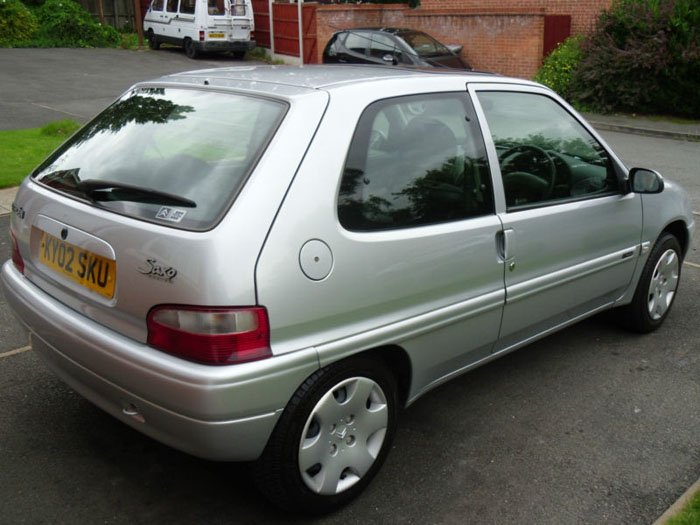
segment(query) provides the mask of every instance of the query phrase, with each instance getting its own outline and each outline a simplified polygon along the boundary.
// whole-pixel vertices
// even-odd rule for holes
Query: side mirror
[[[644,168],[634,168],[630,170],[629,175],[630,187],[633,192],[643,194],[650,194],[661,193],[664,188],[664,181],[662,176],[657,171]]]
[[[394,65],[397,63],[393,55],[389,53],[382,55],[382,60],[385,62],[390,63]]]
[[[450,51],[451,51],[457,55],[461,55],[460,54],[463,48],[463,45],[454,44],[450,44],[446,46]]]

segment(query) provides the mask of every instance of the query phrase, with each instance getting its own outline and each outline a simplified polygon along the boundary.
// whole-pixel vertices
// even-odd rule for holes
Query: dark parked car
[[[323,63],[368,63],[372,64],[441,67],[471,70],[471,66],[458,55],[463,46],[446,46],[428,34],[410,29],[386,28],[364,28],[335,32],[327,44],[323,54]]]

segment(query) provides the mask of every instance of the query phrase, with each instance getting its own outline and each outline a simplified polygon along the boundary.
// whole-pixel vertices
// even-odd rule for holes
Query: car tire
[[[271,501],[282,509],[309,514],[321,514],[335,509],[349,502],[365,488],[380,468],[388,453],[396,429],[397,394],[396,379],[383,362],[364,358],[351,358],[330,365],[314,373],[298,388],[282,414],[262,455],[253,466],[253,476],[260,491]]]
[[[196,59],[199,53],[197,48],[191,38],[185,38],[183,44],[185,55],[189,58]]]
[[[673,303],[680,280],[682,262],[681,247],[676,237],[668,233],[664,233],[656,242],[646,262],[636,289],[632,302],[628,305],[620,309],[621,319],[626,328],[639,333],[647,333],[657,329],[663,322],[667,316]]]
[[[147,38],[150,49],[155,50],[159,50],[160,46],[160,42],[157,39],[152,29],[149,29],[147,33]]]

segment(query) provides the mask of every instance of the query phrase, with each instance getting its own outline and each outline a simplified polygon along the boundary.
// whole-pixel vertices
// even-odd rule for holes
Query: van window
[[[166,10],[173,13],[177,12],[178,2],[178,0],[167,0]]]
[[[491,179],[483,141],[471,103],[464,92],[391,98],[371,104],[362,114],[351,143],[341,183],[338,204],[339,220],[346,229],[357,231],[386,230],[461,220],[494,212]]]
[[[164,2],[164,0],[153,0],[151,4],[151,8],[152,12],[153,10],[162,11]]]
[[[234,16],[244,16],[247,14],[246,10],[246,6],[244,0],[237,0],[230,2],[232,3],[231,10],[231,14]]]
[[[187,14],[194,14],[195,12],[195,1],[197,0],[181,0],[180,7],[180,13]]]
[[[225,14],[224,4],[223,0],[208,0],[208,14],[216,16],[223,15]]]
[[[228,208],[265,149],[286,111],[287,105],[281,102],[256,97],[183,89],[154,87],[135,89],[113,104],[72,137],[31,175],[34,180],[56,190],[114,212],[149,221],[185,229],[200,230],[211,228]]]

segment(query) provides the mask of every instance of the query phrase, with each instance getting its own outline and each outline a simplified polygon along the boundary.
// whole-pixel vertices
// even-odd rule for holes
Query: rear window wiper
[[[157,190],[130,185],[112,181],[93,179],[89,179],[78,182],[77,188],[88,197],[95,202],[115,201],[125,201],[152,204],[179,206],[194,208],[196,207],[196,203],[190,199]]]

